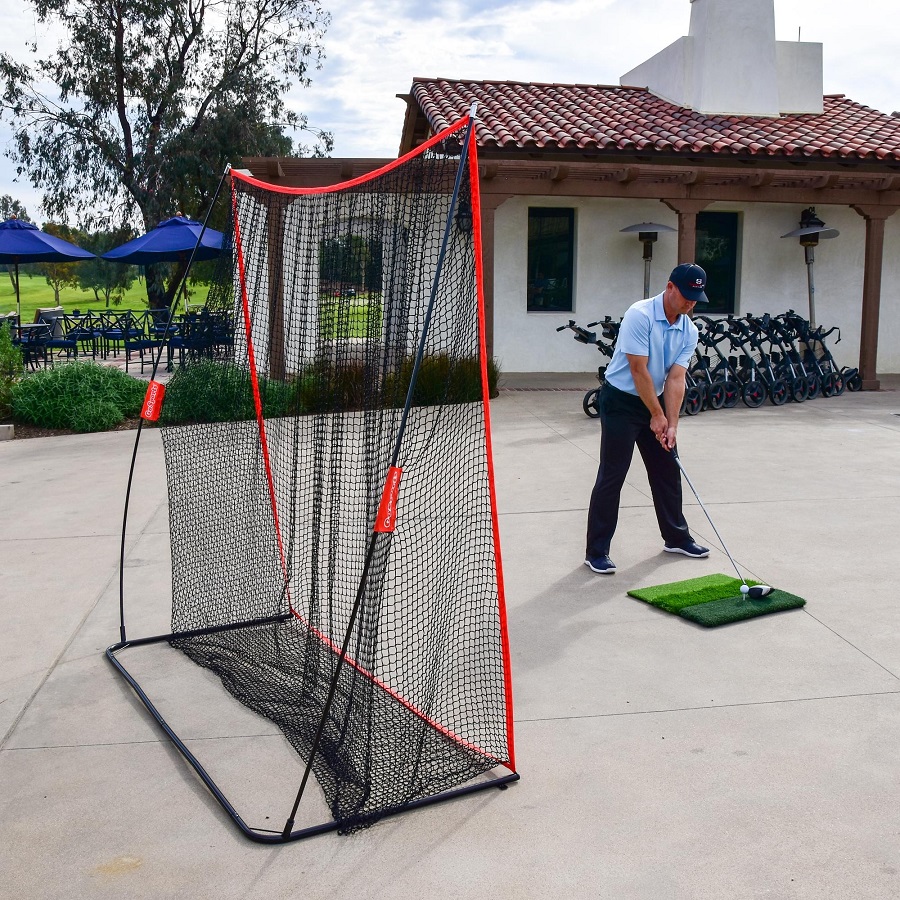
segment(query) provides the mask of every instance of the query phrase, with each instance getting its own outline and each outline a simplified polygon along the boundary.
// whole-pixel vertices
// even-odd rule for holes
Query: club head
[[[773,587],[766,585],[756,585],[749,588],[748,597],[752,599],[759,599],[767,596],[774,591]]]

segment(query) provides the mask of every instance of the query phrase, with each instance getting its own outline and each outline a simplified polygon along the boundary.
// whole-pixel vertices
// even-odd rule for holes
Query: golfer
[[[679,415],[685,391],[685,375],[698,341],[698,331],[690,317],[697,302],[706,303],[706,272],[696,264],[679,264],[672,272],[665,289],[660,295],[633,304],[625,313],[614,352],[598,402],[602,430],[599,467],[589,506],[585,565],[598,574],[613,574],[617,568],[608,555],[617,523],[621,491],[637,444],[647,472],[665,551],[703,559],[710,550],[694,542],[683,514],[680,472],[669,450],[675,446]]]

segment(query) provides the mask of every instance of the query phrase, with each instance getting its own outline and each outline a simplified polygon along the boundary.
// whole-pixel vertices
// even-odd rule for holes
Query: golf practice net
[[[173,588],[170,643],[217,677],[240,702],[276,723],[307,766],[301,784],[285,783],[286,841],[310,772],[318,779],[338,829],[348,833],[382,816],[464,785],[500,765],[514,775],[510,673],[490,448],[488,380],[481,287],[477,164],[468,117],[405,157],[369,175],[328,188],[281,188],[232,172],[231,251],[207,300],[208,313],[229,315],[236,326],[227,352],[187,364],[170,379],[160,419],[168,486]]]

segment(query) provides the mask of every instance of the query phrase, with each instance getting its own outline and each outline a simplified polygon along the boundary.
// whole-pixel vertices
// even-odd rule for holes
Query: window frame
[[[715,210],[704,210],[697,213],[695,262],[706,270],[707,277],[706,293],[710,300],[709,304],[702,304],[704,314],[721,315],[733,314],[737,311],[739,303],[738,291],[741,254],[741,230],[742,221],[740,212]],[[727,219],[728,228],[719,228],[715,237],[733,241],[728,258],[720,265],[714,264],[702,253],[700,232],[712,230],[701,226],[701,221],[725,223]]]
[[[526,263],[526,313],[570,313],[575,311],[576,233],[576,208],[569,206],[564,207],[552,206],[528,206],[527,210]],[[548,269],[546,257],[554,251],[544,247],[544,259],[534,257],[532,230],[532,220],[564,218],[568,221],[567,249],[568,263],[567,270],[559,275],[559,267]],[[551,284],[562,276],[565,284],[550,288],[560,293],[565,293],[563,303],[550,306],[538,305],[534,298],[544,291],[546,285],[538,284],[538,275],[552,270],[555,274],[545,276],[545,280]]]

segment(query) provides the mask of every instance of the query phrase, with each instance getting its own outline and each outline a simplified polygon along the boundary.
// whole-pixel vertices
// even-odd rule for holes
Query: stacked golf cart
[[[698,345],[687,374],[683,414],[694,415],[706,409],[732,408],[740,401],[752,409],[761,406],[767,399],[774,405],[840,395],[846,390],[859,391],[862,385],[858,369],[838,366],[827,343],[836,333],[835,344],[840,342],[840,329],[815,326],[792,310],[778,315],[712,317],[695,314],[694,321],[699,330]],[[604,357],[612,359],[621,322],[607,316],[582,328],[573,319],[556,331],[572,330],[576,342],[595,346]],[[584,413],[592,417],[598,416],[599,387],[586,392],[583,402]],[[602,388],[607,365],[598,367],[598,379]]]

